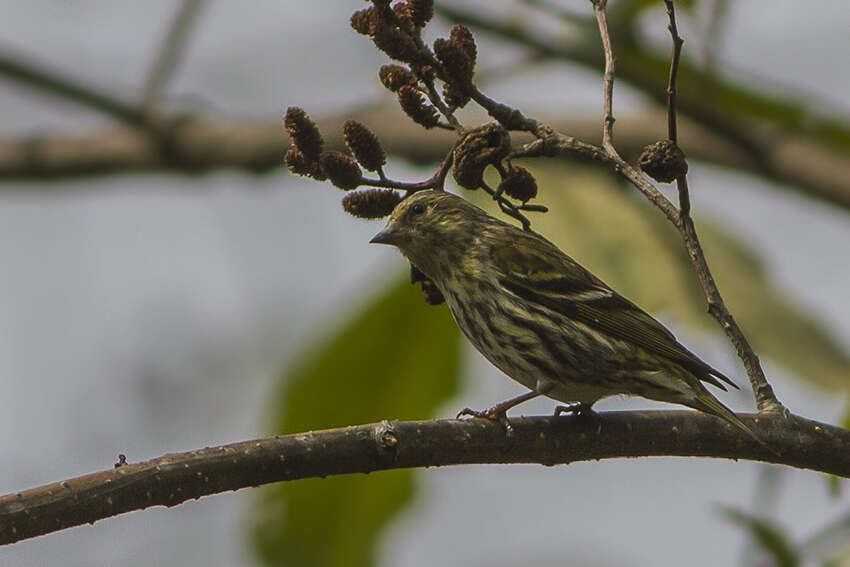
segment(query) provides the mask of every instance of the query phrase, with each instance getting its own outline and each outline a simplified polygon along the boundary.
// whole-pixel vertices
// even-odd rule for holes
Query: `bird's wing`
[[[702,380],[727,390],[717,378],[738,389],[737,385],[724,375],[705,363],[678,342],[673,334],[658,321],[627,299],[618,294],[602,281],[543,238],[521,232],[521,236],[506,241],[510,244],[493,244],[491,251],[493,261],[501,276],[500,284],[523,299],[555,311],[608,335],[633,344],[645,350],[680,364]]]

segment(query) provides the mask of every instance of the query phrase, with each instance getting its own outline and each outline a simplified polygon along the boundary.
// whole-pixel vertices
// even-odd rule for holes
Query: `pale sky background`
[[[164,175],[134,175],[51,184],[3,183],[0,200],[0,494],[111,467],[120,452],[134,462],[172,452],[245,439],[261,434],[266,398],[289,356],[323,331],[351,289],[375,286],[404,265],[392,251],[365,244],[379,226],[343,215],[334,189],[282,174],[255,177],[234,171],[193,178]],[[741,557],[743,534],[720,518],[717,505],[750,505],[759,467],[752,463],[703,460],[644,459],[586,463],[554,468],[478,466],[426,471],[421,498],[386,534],[381,551],[382,565],[398,567],[543,565],[730,565]],[[182,106],[238,115],[279,117],[287,105],[303,105],[315,116],[383,96],[374,74],[385,58],[349,29],[347,18],[363,1],[213,0],[204,11],[184,62],[167,94]],[[778,284],[814,311],[850,347],[850,225],[846,214],[774,189],[763,181],[691,164],[694,209],[739,233],[760,251]],[[245,490],[190,502],[174,509],[150,509],[0,548],[0,565],[252,566],[245,540],[247,507],[254,492]],[[133,99],[177,3],[172,1],[0,0],[0,47],[23,53]],[[850,12],[845,1],[808,3],[752,0],[735,2],[721,57],[737,70],[823,95],[832,106],[850,113],[850,75],[845,72],[850,44]],[[553,64],[492,89],[491,95],[529,108],[599,113],[600,78]],[[104,118],[2,82],[0,90],[0,135],[77,130],[105,123]],[[846,510],[848,502],[830,501],[823,476],[789,469],[777,513],[799,539]],[[451,416],[462,406],[481,407],[518,392],[516,386],[470,352],[471,385],[440,412]],[[779,395],[795,412],[826,421],[836,420],[843,402],[805,389],[766,361]],[[677,332],[683,340],[724,370],[736,364],[722,339]],[[479,59],[489,66],[517,55],[512,49],[488,50],[484,40]],[[617,92],[618,109],[637,108],[641,99],[624,89]],[[609,400],[601,408],[646,407],[643,401]],[[524,405],[522,413],[550,412],[551,402]],[[396,162],[393,170],[412,179],[426,175]],[[739,410],[751,407],[744,397],[730,403]],[[537,87],[530,93],[521,84],[531,78]],[[564,3],[585,11],[587,2]]]

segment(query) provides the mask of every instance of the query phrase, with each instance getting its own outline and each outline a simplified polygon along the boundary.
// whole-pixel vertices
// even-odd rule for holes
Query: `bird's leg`
[[[458,418],[465,415],[489,420],[499,422],[504,426],[506,430],[510,430],[510,424],[506,415],[507,410],[526,401],[533,399],[543,394],[542,392],[534,391],[531,391],[507,400],[481,411],[473,410],[467,407],[461,410],[457,415]]]

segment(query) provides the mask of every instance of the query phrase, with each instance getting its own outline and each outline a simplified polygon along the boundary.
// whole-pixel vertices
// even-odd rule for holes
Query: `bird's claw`
[[[564,414],[570,414],[574,416],[584,416],[588,417],[596,415],[590,404],[578,402],[569,404],[556,406],[553,416],[558,417]]]
[[[574,404],[560,405],[556,406],[554,413],[555,418],[564,414],[570,414],[576,418],[587,420],[592,425],[596,425],[596,433],[598,436],[601,432],[602,428],[601,422],[598,418],[598,414],[593,410],[591,405],[584,403],[572,403]]]
[[[468,407],[464,408],[458,412],[456,417],[469,416],[474,418],[487,419],[485,420],[496,422],[502,425],[506,432],[510,433],[512,429],[511,425],[506,415],[506,411],[498,406],[494,406],[483,410],[474,410]]]

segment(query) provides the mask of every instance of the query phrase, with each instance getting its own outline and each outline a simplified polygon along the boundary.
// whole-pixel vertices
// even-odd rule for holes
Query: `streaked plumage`
[[[706,390],[702,381],[725,390],[724,383],[737,388],[733,382],[682,346],[664,326],[611,288],[541,236],[521,230],[495,218],[457,196],[444,192],[424,191],[407,198],[396,207],[386,227],[373,241],[397,246],[405,256],[437,285],[463,334],[493,364],[526,387],[561,402],[591,405],[603,397],[624,394],[685,405],[717,416],[752,435],[746,425]]]

